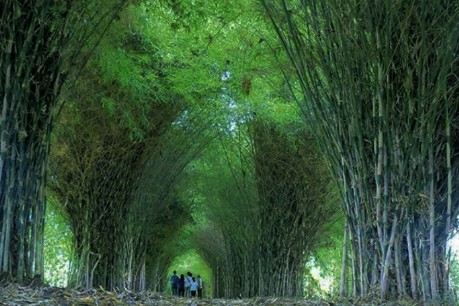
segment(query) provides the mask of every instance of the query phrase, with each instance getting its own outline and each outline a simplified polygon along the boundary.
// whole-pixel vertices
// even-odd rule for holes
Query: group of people
[[[202,298],[203,294],[204,284],[203,280],[199,274],[195,278],[191,272],[187,272],[187,275],[181,274],[179,278],[175,270],[173,273],[170,279],[172,292],[172,296],[187,297],[193,297]]]

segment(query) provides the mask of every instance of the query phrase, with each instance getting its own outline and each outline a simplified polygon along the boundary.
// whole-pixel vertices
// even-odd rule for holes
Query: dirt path
[[[0,286],[0,305],[57,305],[61,306],[86,305],[177,305],[197,306],[218,305],[233,306],[258,305],[275,305],[320,306],[363,305],[400,306],[425,305],[422,303],[415,303],[412,301],[400,301],[386,302],[362,300],[352,300],[330,301],[321,300],[315,301],[299,299],[265,298],[237,299],[233,300],[223,299],[204,299],[203,300],[176,298],[146,291],[147,292],[136,293],[128,291],[105,291],[101,289],[97,290],[94,289],[82,291],[53,287],[44,287],[38,288],[24,287],[14,284]]]

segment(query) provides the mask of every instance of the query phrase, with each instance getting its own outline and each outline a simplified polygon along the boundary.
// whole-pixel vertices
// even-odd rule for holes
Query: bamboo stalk
[[[393,218],[390,239],[387,247],[386,256],[384,259],[384,265],[382,269],[383,270],[381,278],[381,295],[382,299],[386,299],[388,294],[389,286],[389,275],[388,275],[391,264],[392,250],[393,245],[394,245],[397,227],[398,220],[398,216],[396,214]]]
[[[449,110],[449,99],[445,99],[446,101],[445,110],[446,114],[445,119],[446,148],[447,185],[447,197],[446,220],[445,233],[446,237],[450,236],[451,227],[452,209],[452,195],[453,191],[452,182],[452,176],[451,153],[451,128]],[[449,291],[449,277],[450,279],[449,270],[449,266],[446,262],[445,266],[445,270],[443,280],[443,284],[444,290]]]
[[[417,274],[414,265],[415,265],[413,251],[412,240],[413,238],[411,234],[411,227],[410,222],[411,221],[407,222],[407,236],[406,236],[408,252],[409,268],[409,275],[410,283],[411,295],[413,299],[417,300],[418,296],[417,283]]]
[[[429,154],[429,164],[428,168],[429,174],[429,225],[430,231],[429,240],[429,258],[430,276],[431,298],[435,300],[438,298],[437,270],[436,262],[435,241],[435,209],[434,205],[435,199],[434,182],[433,163],[434,165],[433,156],[433,145],[434,144],[430,143]]]
[[[346,296],[347,282],[347,269],[348,269],[347,265],[347,261],[348,251],[347,249],[348,241],[347,224],[345,224],[344,231],[343,245],[342,256],[341,276],[340,283],[339,295],[340,297],[344,297]]]
[[[405,291],[404,284],[404,280],[402,280],[402,276],[403,272],[401,259],[400,252],[400,242],[397,238],[394,243],[394,254],[395,268],[397,287],[397,293],[399,298],[400,298],[404,297],[406,293]]]

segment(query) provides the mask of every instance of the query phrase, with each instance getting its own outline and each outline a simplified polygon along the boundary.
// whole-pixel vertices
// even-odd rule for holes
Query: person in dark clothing
[[[203,280],[199,274],[197,276],[197,281],[198,285],[197,294],[198,298],[202,298],[203,296],[204,281]]]
[[[176,274],[176,271],[173,271],[173,274],[170,279],[171,285],[171,289],[173,297],[174,296],[178,296],[178,284],[179,278]]]
[[[184,297],[185,289],[185,278],[183,274],[182,273],[178,282],[178,294],[180,297]]]

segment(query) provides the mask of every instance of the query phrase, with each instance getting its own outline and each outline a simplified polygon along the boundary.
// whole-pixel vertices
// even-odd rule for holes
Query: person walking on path
[[[192,280],[192,274],[191,272],[187,272],[187,276],[185,278],[185,297],[190,297],[191,295],[190,288]]]
[[[170,279],[171,285],[171,289],[173,297],[174,296],[178,296],[178,286],[179,278],[176,274],[176,271],[174,270],[172,275]]]
[[[198,288],[198,283],[195,278],[196,277],[192,277],[192,280],[190,285],[190,289],[191,297],[196,297],[197,292]]]
[[[180,297],[184,297],[185,289],[185,278],[183,274],[182,273],[178,282],[178,296]]]
[[[202,299],[203,295],[204,282],[200,275],[198,273],[197,278],[197,282],[198,286],[197,291],[197,297]]]

